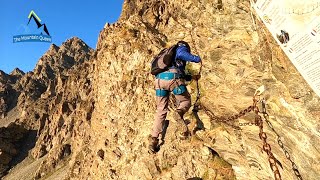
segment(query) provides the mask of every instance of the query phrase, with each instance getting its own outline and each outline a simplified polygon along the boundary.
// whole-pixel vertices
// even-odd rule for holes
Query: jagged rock
[[[0,119],[5,117],[7,112],[7,106],[5,101],[4,98],[1,97],[0,102]]]
[[[22,127],[18,125],[14,124],[10,124],[8,127],[4,128],[5,127],[0,128],[0,178],[3,177],[3,176],[10,166],[10,162],[18,155],[19,151],[17,150],[19,141],[25,136],[28,131]]]
[[[8,74],[7,74],[1,70],[0,71],[0,82],[4,83],[7,82],[8,78]]]
[[[9,74],[10,76],[10,78],[12,82],[12,84],[15,84],[17,81],[18,80],[22,77],[25,73],[18,68],[16,68]]]
[[[21,70],[19,68],[15,68],[10,74],[12,76],[23,76],[25,73]]]
[[[48,152],[57,152],[50,149],[60,149],[58,153],[53,153],[52,158],[58,154],[63,154],[58,157],[68,157],[72,152],[71,145],[67,143],[60,147],[61,136],[54,138],[53,134],[60,133],[65,131],[69,132],[64,135],[68,143],[73,127],[83,121],[77,121],[74,125],[75,119],[79,118],[80,112],[76,112],[86,108],[86,103],[77,109],[76,105],[79,104],[78,97],[86,96],[86,100],[90,100],[90,78],[88,64],[84,65],[91,57],[94,51],[78,38],[75,37],[68,40],[59,47],[53,44],[45,54],[40,59],[33,72],[29,72],[18,76],[18,68],[10,75],[1,72],[1,77],[6,84],[1,90],[0,95],[2,115],[3,117],[11,110],[7,107],[15,104],[18,111],[4,119],[5,122],[13,121],[24,126],[38,131],[39,143],[31,154],[35,157],[42,157],[48,154]],[[59,102],[64,108],[64,102],[67,102],[68,112],[62,109],[56,112]],[[84,120],[89,119],[91,113],[89,109],[82,117]],[[80,78],[78,74],[82,66],[84,74]],[[20,77],[14,82],[10,82],[10,77]],[[11,101],[7,100],[8,91],[13,97]],[[12,86],[16,94],[10,93],[8,88]],[[51,121],[57,120],[56,129]],[[81,95],[76,91],[82,88],[86,88],[81,91]],[[52,164],[49,160],[50,165],[47,169],[52,169]],[[52,143],[52,139],[60,139],[56,142]],[[79,88],[75,88],[75,83],[79,84]],[[69,77],[69,73],[74,74],[74,77]],[[51,131],[47,131],[49,127],[53,127]],[[67,84],[70,90],[65,90]],[[75,113],[72,116],[68,117],[71,113]],[[57,157],[56,161],[62,160]],[[6,165],[5,172],[9,166]],[[92,103],[87,105],[92,106]],[[68,125],[63,122],[66,121]],[[13,85],[8,83],[14,83]]]
[[[93,52],[93,50],[81,40],[76,37],[72,37],[74,38],[69,39],[65,42],[59,47],[54,44],[52,44],[47,52],[41,57],[36,66],[34,70],[35,76],[43,81],[47,85],[50,80],[54,80],[58,74],[67,74],[66,70],[67,71],[75,65],[80,64],[90,59]]]
[[[16,89],[15,91],[14,86],[16,82],[21,76],[17,75],[9,75],[0,70],[0,119],[5,118],[7,114],[7,112],[13,108],[16,104],[15,103],[17,96]]]
[[[31,178],[46,178],[58,175],[66,179],[273,179],[274,175],[270,167],[266,153],[262,151],[262,142],[259,137],[259,127],[243,125],[249,122],[254,123],[256,115],[252,112],[230,123],[218,122],[202,109],[198,113],[204,127],[185,142],[176,138],[177,127],[170,110],[167,118],[169,123],[160,151],[156,154],[149,154],[147,148],[148,143],[147,139],[152,126],[155,108],[153,77],[149,72],[149,62],[163,47],[172,45],[179,40],[189,41],[193,53],[200,55],[203,61],[202,76],[199,82],[201,93],[201,105],[217,116],[229,117],[252,104],[252,97],[258,87],[265,84],[266,90],[262,95],[266,100],[269,119],[304,179],[318,179],[320,170],[316,162],[319,158],[319,129],[320,99],[311,90],[275,42],[266,42],[264,26],[256,30],[252,29],[252,18],[249,12],[249,1],[150,1],[126,0],[119,21],[111,25],[107,24],[99,35],[96,52],[78,38],[71,38],[60,46],[52,45],[40,59],[33,71],[22,76],[18,83],[14,88],[19,89],[19,97],[17,105],[20,111],[19,119],[15,122],[31,129],[37,130],[37,142],[29,155],[37,161],[41,159],[41,163],[35,167]],[[264,131],[267,135],[267,142],[272,146],[272,152],[282,165],[280,172],[283,179],[295,179],[290,161],[286,159],[282,149],[278,146],[276,133],[264,122]],[[196,83],[191,83],[188,88],[194,102],[196,92]],[[185,118],[191,121],[189,128],[194,129],[196,122],[190,111]],[[197,73],[200,69],[200,65],[188,66],[188,71]],[[2,73],[3,81],[7,82],[7,75]],[[4,178],[12,179],[11,172]]]

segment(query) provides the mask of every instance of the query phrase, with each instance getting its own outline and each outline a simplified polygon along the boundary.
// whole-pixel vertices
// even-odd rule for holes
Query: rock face
[[[15,68],[10,74],[12,76],[18,76],[19,77],[24,75],[25,73],[21,70],[19,68]]]
[[[17,94],[16,90],[15,85],[18,79],[20,79],[23,74],[23,72],[18,69],[16,69],[9,75],[0,70],[0,118],[4,118],[7,114],[7,112],[11,110],[12,108],[16,106],[16,102],[18,94]]]
[[[2,177],[3,176],[10,166],[10,162],[19,154],[19,143],[27,133],[27,130],[19,126],[14,124],[10,124],[7,128],[0,128],[0,177]]]
[[[295,172],[304,179],[316,180],[320,177],[318,161],[320,157],[318,150],[320,146],[320,99],[313,92],[261,24],[253,24],[248,1],[227,0],[223,1],[151,1],[125,0],[120,20],[114,24],[106,24],[99,36],[95,52],[77,38],[73,38],[58,46],[52,45],[46,54],[41,58],[33,71],[21,76],[12,87],[17,89],[16,107],[8,112],[8,108],[3,108],[10,118],[27,129],[37,130],[37,141],[29,156],[34,158],[34,163],[40,161],[29,178],[92,179],[274,179],[274,174],[270,167],[267,153],[263,151],[263,142],[260,138],[261,130],[266,133],[266,141],[270,146],[282,179],[296,179],[291,163],[296,164]],[[181,141],[176,136],[177,126],[172,117],[172,110],[169,112],[164,142],[157,154],[147,153],[148,137],[151,130],[155,109],[154,77],[149,73],[150,60],[163,48],[175,44],[179,39],[189,42],[193,53],[200,55],[203,61],[202,76],[199,82],[201,95],[201,109],[198,114],[204,126],[187,140]],[[253,104],[252,98],[255,92],[263,84],[266,89],[260,97],[266,100],[267,120],[263,119],[263,130],[254,125],[262,114],[250,112],[231,122],[220,122],[217,117],[230,117]],[[17,179],[16,172],[26,170],[18,166],[11,170],[5,179]],[[190,121],[189,128],[194,129],[197,122],[191,111],[184,117]],[[197,90],[195,82],[191,82],[188,88],[194,101]],[[188,65],[188,71],[196,73],[200,70],[200,65]],[[9,75],[1,73],[1,78],[7,88]],[[260,102],[257,107],[262,109]],[[18,111],[15,116],[13,110]]]
[[[36,131],[37,142],[32,142],[34,147],[29,153],[29,157],[36,158],[40,158],[46,155],[50,157],[49,149],[56,149],[50,152],[63,153],[57,158],[61,158],[69,156],[71,152],[70,134],[74,126],[81,129],[81,122],[90,119],[90,110],[94,104],[90,98],[91,86],[90,74],[93,74],[90,69],[92,62],[88,60],[93,58],[94,54],[94,50],[87,46],[83,41],[75,37],[66,41],[59,47],[52,45],[49,49],[40,59],[33,72],[23,73],[17,69],[8,75],[4,73],[1,74],[1,80],[5,82],[5,89],[1,92],[7,92],[10,87],[16,93],[2,93],[0,97],[5,100],[1,104],[4,114],[3,119],[0,119],[0,127],[4,126],[3,129],[15,129],[7,125],[13,123],[18,125],[27,130]],[[0,141],[0,150],[8,162],[4,166],[2,176],[9,166],[14,165],[13,161],[17,161],[12,156],[18,155],[19,149],[16,154],[6,153],[1,147],[7,147],[6,141]],[[63,132],[65,128],[68,133],[62,136],[68,140],[65,142],[59,137],[57,142],[55,135]],[[43,172],[46,167],[46,162],[42,162],[39,172]],[[12,134],[11,140],[15,142],[15,134]],[[75,132],[80,132],[83,130],[75,130]],[[8,97],[14,100],[7,100]],[[61,148],[61,152],[56,151]],[[33,172],[38,172],[35,168]],[[37,177],[37,174],[31,176]],[[68,125],[65,124],[65,120]]]

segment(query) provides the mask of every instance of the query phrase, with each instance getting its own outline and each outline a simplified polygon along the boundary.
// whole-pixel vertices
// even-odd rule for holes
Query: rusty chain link
[[[213,121],[222,122],[227,124],[237,129],[239,129],[240,128],[232,124],[229,124],[233,121],[243,116],[252,111],[254,107],[253,106],[249,106],[249,107],[245,109],[240,111],[239,113],[229,117],[219,117],[217,116],[206,107],[202,105],[201,106],[201,107],[208,116],[210,117],[211,121]],[[238,125],[252,125],[256,123],[254,123],[248,122],[250,123],[241,123]]]
[[[284,147],[284,143],[282,142],[281,137],[275,130],[273,126],[269,120],[269,116],[266,110],[266,104],[265,99],[262,99],[261,103],[262,107],[262,111],[263,117],[270,129],[276,134],[277,138],[277,142],[280,147],[284,153],[286,157],[291,163],[292,169],[298,180],[302,180],[302,177],[297,167],[297,166],[293,160],[292,160],[290,155],[286,148]]]
[[[259,138],[262,140],[263,144],[262,149],[267,153],[270,166],[271,170],[273,171],[275,180],[281,180],[281,175],[278,168],[277,163],[281,165],[281,163],[276,159],[271,151],[271,147],[269,143],[267,141],[267,135],[263,130],[263,122],[262,118],[259,114],[259,109],[257,105],[257,103],[261,100],[256,98],[261,96],[257,95],[254,95],[253,100],[253,105],[252,105],[245,109],[240,111],[238,114],[228,117],[219,117],[217,116],[206,107],[202,105],[201,107],[208,116],[212,122],[213,121],[222,122],[227,124],[237,129],[241,129],[240,128],[230,123],[235,120],[243,116],[252,111],[254,111],[255,115],[255,121],[253,124],[252,122],[246,123],[239,123],[240,126],[250,125],[257,125],[259,128]]]
[[[258,124],[256,123],[249,122],[247,123],[239,123],[239,126],[258,126]]]
[[[196,81],[196,85],[197,93],[196,99],[193,106],[193,110],[197,109],[199,105],[200,96],[201,96],[199,85],[199,79],[194,80]],[[195,41],[192,35],[192,31],[191,30],[189,31],[192,42],[193,43],[196,54],[200,57],[200,55],[197,49]],[[203,64],[202,59],[200,62],[200,68],[198,72],[198,75],[201,75]]]
[[[271,147],[269,143],[267,141],[267,135],[263,130],[263,122],[262,118],[259,114],[259,112],[260,112],[258,107],[257,104],[259,101],[259,99],[256,99],[256,95],[255,97],[254,95],[253,102],[255,117],[255,123],[257,123],[259,127],[259,138],[262,140],[263,144],[263,151],[265,151],[266,152],[268,156],[268,160],[270,165],[271,170],[273,171],[275,180],[281,180],[281,176],[277,165],[278,160],[276,159],[271,151]]]

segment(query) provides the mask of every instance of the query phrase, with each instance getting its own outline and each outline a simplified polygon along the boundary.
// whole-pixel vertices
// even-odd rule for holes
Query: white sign
[[[258,0],[254,6],[255,10],[278,43],[291,61],[317,95],[320,97],[320,16],[320,0],[309,0],[303,1],[299,0]]]

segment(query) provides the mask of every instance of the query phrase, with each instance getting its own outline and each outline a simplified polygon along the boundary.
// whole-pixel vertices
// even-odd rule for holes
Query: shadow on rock
[[[186,179],[188,180],[201,180],[203,179],[198,177],[195,177],[191,178]]]
[[[21,162],[27,157],[29,152],[35,145],[37,137],[37,131],[33,130],[29,130],[22,139],[18,142],[17,143],[17,148],[19,152],[17,156],[13,158],[11,162],[10,161],[10,166],[13,167]]]
[[[8,127],[4,127],[0,128],[0,178],[7,174],[7,171],[11,168],[15,166],[24,160],[28,155],[29,150],[33,148],[35,145],[37,132],[34,130],[28,130],[23,127],[23,126],[12,123]]]

